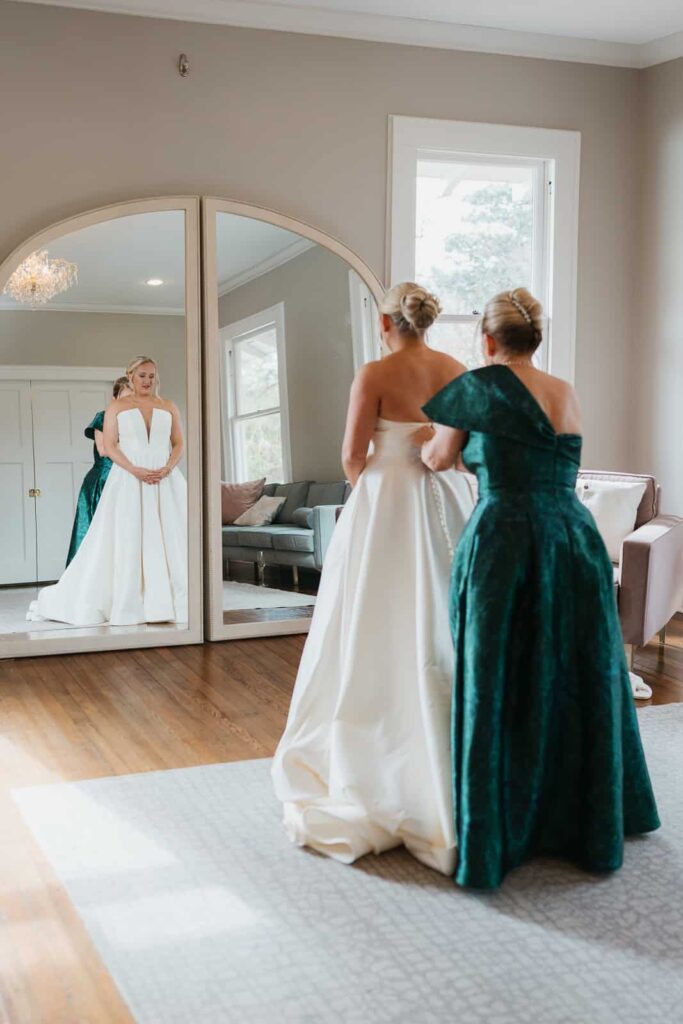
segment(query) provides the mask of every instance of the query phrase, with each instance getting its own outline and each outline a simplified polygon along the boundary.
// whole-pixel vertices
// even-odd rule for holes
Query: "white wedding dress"
[[[36,601],[32,602],[27,616],[28,620],[51,620],[83,626],[105,623],[116,625],[178,621],[187,622],[187,487],[181,472],[176,468],[156,486],[143,483],[115,463],[111,469],[90,526],[75,556],[57,583],[41,590]],[[157,470],[165,465],[170,454],[172,417],[168,410],[153,408],[149,434],[141,411],[135,408],[118,412],[119,448],[134,465]]]
[[[287,725],[273,760],[272,775],[276,794],[284,805],[284,823],[291,840],[346,863],[403,844],[419,861],[448,875],[455,871],[455,854],[450,747],[450,717],[453,659],[448,610],[448,590],[453,549],[474,504],[467,476],[453,471],[435,474],[425,468],[410,438],[420,424],[379,420],[373,440],[373,451],[335,529],[327,554],[312,622],[295,685]]]

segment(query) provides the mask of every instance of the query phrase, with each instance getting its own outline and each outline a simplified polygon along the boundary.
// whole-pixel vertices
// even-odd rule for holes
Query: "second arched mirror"
[[[349,389],[357,366],[379,354],[375,297],[380,286],[366,266],[345,247],[313,229],[268,212],[218,200],[206,200],[204,213],[206,330],[205,373],[205,449],[208,455],[205,508],[208,557],[207,588],[207,632],[210,640],[307,631],[313,610],[321,571],[335,525],[350,491],[341,466],[341,448]]]

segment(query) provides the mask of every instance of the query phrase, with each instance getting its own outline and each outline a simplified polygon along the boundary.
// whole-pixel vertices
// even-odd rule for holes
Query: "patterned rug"
[[[68,891],[101,956],[137,1021],[147,1024],[531,1024],[672,1024],[683,1016],[683,705],[644,710],[639,715],[663,822],[660,832],[628,842],[624,869],[612,876],[594,878],[557,861],[535,861],[512,874],[498,893],[485,895],[462,891],[399,850],[347,867],[290,846],[281,831],[279,808],[271,793],[268,761],[251,761],[15,790],[24,818]]]

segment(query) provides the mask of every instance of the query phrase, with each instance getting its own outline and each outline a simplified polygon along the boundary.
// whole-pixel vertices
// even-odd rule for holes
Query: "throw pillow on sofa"
[[[286,497],[276,497],[262,496],[254,505],[235,520],[234,525],[239,526],[247,526],[258,527],[272,524],[273,521],[285,503]]]
[[[638,508],[645,492],[646,483],[585,479],[578,482],[576,488],[577,495],[582,502],[592,513],[607,548],[611,561],[620,562],[623,539],[634,531]]]
[[[292,523],[300,528],[313,529],[313,508],[302,507],[295,510],[292,516]]]
[[[265,484],[265,477],[264,479],[238,484],[221,484],[222,525],[233,524],[244,513],[256,503],[263,493]]]
[[[298,481],[284,484],[278,484],[274,487],[273,495],[277,497],[284,497],[285,501],[282,508],[278,514],[275,521],[277,523],[291,523],[295,510],[308,504],[307,499],[310,481]]]

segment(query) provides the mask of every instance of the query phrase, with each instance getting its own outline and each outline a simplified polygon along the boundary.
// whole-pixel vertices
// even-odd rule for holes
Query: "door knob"
[[[28,494],[31,497],[40,497],[41,493],[40,489],[36,488],[33,488],[29,489]]]

